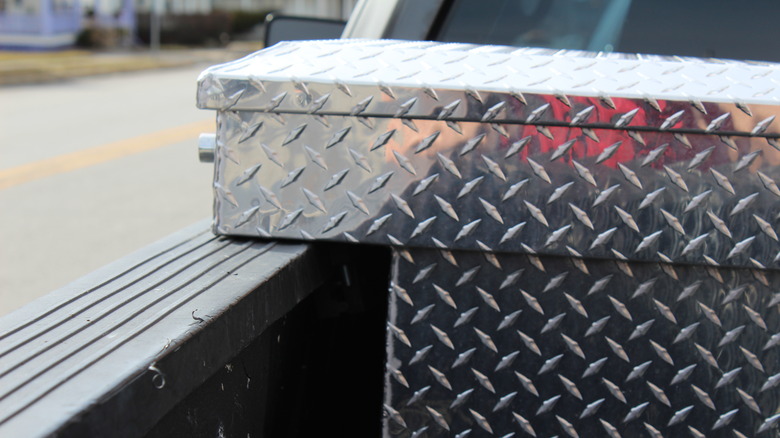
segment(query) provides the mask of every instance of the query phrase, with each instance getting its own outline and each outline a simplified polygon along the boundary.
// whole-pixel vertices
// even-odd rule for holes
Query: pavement
[[[227,47],[210,49],[206,48],[189,49],[185,48],[164,48],[156,53],[146,50],[103,51],[69,50],[46,52],[26,52],[0,51],[0,86],[50,82],[85,76],[186,66],[207,63],[215,64],[235,59],[262,48],[261,43],[233,43]]]
[[[206,66],[233,60],[260,48],[256,45],[234,45],[219,49],[164,49],[155,55],[149,51],[97,52],[74,50],[43,53],[0,52],[0,212],[0,317],[28,302],[202,218],[211,216],[213,166],[199,163],[195,152],[199,132],[214,132],[214,112],[198,110],[194,104],[196,78]]]
[[[215,132],[215,112],[196,109],[195,105],[196,79],[208,63],[201,62],[190,66],[90,76],[46,83],[0,87],[0,316],[192,223],[212,215],[212,190],[213,166],[197,160],[197,137],[202,132]]]

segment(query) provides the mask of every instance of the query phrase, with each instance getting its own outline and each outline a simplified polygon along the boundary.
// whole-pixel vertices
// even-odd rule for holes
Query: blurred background
[[[215,112],[195,109],[196,78],[205,67],[238,58],[263,47],[264,21],[269,13],[346,20],[356,0],[0,0],[0,311],[2,315],[188,225],[211,216],[212,196],[211,187],[212,165],[197,162],[197,137],[202,132],[214,132]]]

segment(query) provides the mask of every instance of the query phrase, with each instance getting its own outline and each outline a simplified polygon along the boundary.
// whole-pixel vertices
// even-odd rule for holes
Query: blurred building
[[[0,0],[0,48],[32,50],[61,48],[74,45],[79,34],[85,27],[96,27],[104,29],[120,29],[124,35],[133,35],[136,27],[136,14],[149,14],[154,10],[163,15],[179,15],[208,14],[214,11],[232,11],[257,12],[275,10],[284,14],[339,19],[346,19],[357,0]]]
[[[0,0],[0,48],[15,48],[40,49],[69,46],[74,43],[77,34],[82,26],[83,11],[79,0]]]
[[[256,12],[275,10],[284,14],[336,19],[347,19],[357,0],[135,0],[137,12],[150,12],[156,2],[164,13],[180,14],[208,13],[214,10]],[[118,4],[121,0],[112,0]]]

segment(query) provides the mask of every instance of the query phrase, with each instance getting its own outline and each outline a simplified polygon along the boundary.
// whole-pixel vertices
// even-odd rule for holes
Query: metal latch
[[[205,163],[209,163],[214,162],[214,155],[216,147],[216,134],[210,133],[204,133],[200,134],[198,142],[198,151],[199,161]]]

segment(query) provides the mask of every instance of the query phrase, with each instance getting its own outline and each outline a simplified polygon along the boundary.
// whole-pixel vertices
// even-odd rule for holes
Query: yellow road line
[[[201,132],[214,132],[215,124],[213,119],[184,125],[111,143],[58,156],[0,171],[0,190],[16,186],[28,182],[80,169],[120,158],[163,147],[187,140],[196,138]],[[196,142],[192,142],[194,158],[196,155]]]

